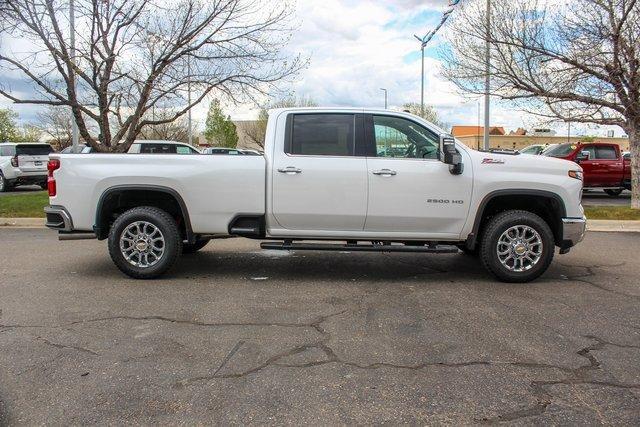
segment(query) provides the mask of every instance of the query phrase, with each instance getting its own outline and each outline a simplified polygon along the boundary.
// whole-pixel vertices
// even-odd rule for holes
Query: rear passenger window
[[[613,160],[617,159],[615,148],[610,146],[597,146],[596,149],[596,158],[599,159]]]
[[[15,151],[14,146],[10,146],[9,145],[5,146],[0,146],[0,156],[13,156],[15,155]]]
[[[353,156],[355,139],[355,115],[351,114],[297,114],[292,117],[290,144],[285,151],[290,154],[299,155],[338,156]]]
[[[176,149],[175,145],[169,144],[162,144],[144,143],[146,144],[141,144],[140,153],[147,154],[176,154]]]

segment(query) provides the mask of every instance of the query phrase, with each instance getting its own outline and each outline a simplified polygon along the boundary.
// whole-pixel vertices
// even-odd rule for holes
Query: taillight
[[[17,154],[16,156],[12,157],[11,160],[11,164],[13,167],[17,167],[19,166],[19,162]]]
[[[47,185],[48,189],[48,193],[50,197],[56,196],[57,191],[55,177],[54,179],[53,172],[58,169],[59,169],[61,165],[59,159],[49,159],[47,166],[48,172]]]

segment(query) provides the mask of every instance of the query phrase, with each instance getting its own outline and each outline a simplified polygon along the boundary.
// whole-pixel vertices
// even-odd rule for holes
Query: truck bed
[[[188,208],[193,233],[226,233],[229,222],[239,213],[260,215],[265,213],[265,159],[261,156],[168,155],[128,154],[52,154],[51,158],[60,159],[61,167],[56,171],[57,195],[50,200],[50,204],[65,206],[73,215],[73,225],[76,230],[92,230],[95,223],[96,211],[101,197],[108,189],[116,187],[135,187],[142,188],[163,187],[178,193]]]

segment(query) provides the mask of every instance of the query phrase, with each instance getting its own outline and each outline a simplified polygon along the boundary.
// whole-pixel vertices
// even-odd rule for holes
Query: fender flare
[[[552,199],[556,201],[560,209],[560,217],[562,218],[566,216],[566,207],[563,199],[556,193],[547,190],[525,189],[504,189],[502,190],[495,190],[487,194],[480,203],[476,212],[473,228],[466,241],[466,245],[469,249],[473,249],[476,245],[480,228],[486,207],[489,203],[489,202],[497,197],[508,196],[539,196]]]
[[[95,221],[93,229],[99,239],[106,237],[100,227],[102,220],[102,210],[104,202],[111,194],[124,191],[133,190],[140,190],[155,191],[165,193],[173,197],[177,202],[180,208],[184,221],[186,233],[186,239],[190,242],[194,241],[195,237],[192,229],[188,210],[186,204],[180,194],[172,188],[158,185],[147,184],[133,185],[124,184],[122,185],[115,185],[104,190],[99,199],[97,204]]]

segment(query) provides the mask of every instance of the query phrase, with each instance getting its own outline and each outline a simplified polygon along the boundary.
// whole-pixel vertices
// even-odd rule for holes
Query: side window
[[[176,146],[172,144],[141,144],[140,153],[147,154],[176,154]]]
[[[284,151],[289,154],[300,155],[339,156],[353,156],[355,140],[355,115],[351,114],[293,114],[291,126],[290,144]]]
[[[14,146],[1,146],[0,149],[0,156],[13,156],[15,155],[15,151]]]
[[[594,158],[605,160],[613,160],[617,159],[615,148],[611,146],[597,146],[596,149],[596,157]]]
[[[595,146],[591,145],[589,146],[581,147],[580,150],[579,154],[582,152],[588,152],[589,154],[589,160],[592,160],[596,158],[596,153]]]
[[[186,146],[177,145],[176,148],[176,153],[178,154],[182,154],[186,155],[195,154],[196,152],[192,149],[190,147]]]
[[[438,159],[439,138],[436,134],[421,126],[409,120],[403,118],[387,116],[373,116],[374,133],[377,157],[405,158]]]
[[[140,148],[141,144],[139,144],[135,143],[131,145],[129,150],[128,151],[129,153],[134,154],[139,154],[140,152]]]

